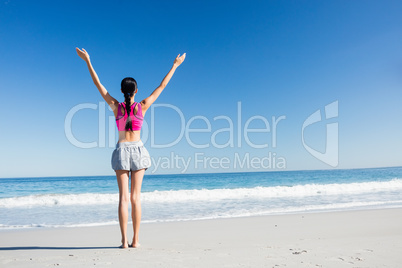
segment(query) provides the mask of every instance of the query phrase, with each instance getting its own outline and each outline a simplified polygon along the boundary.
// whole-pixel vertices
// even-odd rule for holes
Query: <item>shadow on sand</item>
[[[0,251],[13,250],[73,250],[92,249],[117,249],[120,247],[52,247],[34,246],[23,246],[19,247],[0,247]]]

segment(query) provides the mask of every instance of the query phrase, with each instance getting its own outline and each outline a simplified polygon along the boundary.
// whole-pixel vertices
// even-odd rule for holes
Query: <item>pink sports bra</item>
[[[142,130],[141,129],[143,123],[143,119],[142,108],[140,103],[134,102],[131,107],[130,117],[131,119],[133,132],[134,131]],[[116,116],[116,121],[117,127],[119,131],[125,131],[125,127],[128,116],[126,112],[126,108],[124,103],[119,103],[117,117]],[[135,109],[135,108],[138,104],[138,110],[136,114],[133,114]],[[123,115],[121,110],[122,105],[124,110],[124,114]]]

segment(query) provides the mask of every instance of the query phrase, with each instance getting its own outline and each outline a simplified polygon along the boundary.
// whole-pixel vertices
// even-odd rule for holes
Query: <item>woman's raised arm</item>
[[[103,98],[113,110],[117,107],[118,103],[118,101],[111,96],[106,89],[101,83],[91,63],[89,55],[85,49],[79,50],[81,49],[77,48],[76,49],[78,56],[86,62],[87,66],[93,81]]]
[[[159,96],[163,90],[167,85],[172,77],[176,69],[184,60],[186,56],[185,52],[182,56],[178,55],[175,59],[173,65],[168,73],[164,78],[158,87],[152,92],[150,96],[145,99],[141,102],[143,111],[144,112],[148,109]]]

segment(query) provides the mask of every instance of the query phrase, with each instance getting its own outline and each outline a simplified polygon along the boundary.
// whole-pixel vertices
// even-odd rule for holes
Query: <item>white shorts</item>
[[[151,159],[149,153],[141,141],[136,141],[132,142],[127,142],[117,143],[116,148],[113,152],[112,156],[111,161],[112,168],[116,171],[117,170],[126,170],[133,171],[137,170],[146,169],[151,166]]]

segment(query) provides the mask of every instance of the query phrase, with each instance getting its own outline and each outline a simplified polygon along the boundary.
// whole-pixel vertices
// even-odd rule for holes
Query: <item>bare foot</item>
[[[121,244],[123,245],[119,246],[119,248],[124,249],[129,248],[129,245],[127,244]]]
[[[128,248],[131,246],[127,243],[129,242],[122,242],[122,245],[118,248],[126,249],[124,248]]]
[[[137,248],[141,247],[139,246],[141,245],[137,242],[138,243],[134,243],[130,245],[130,247]]]

